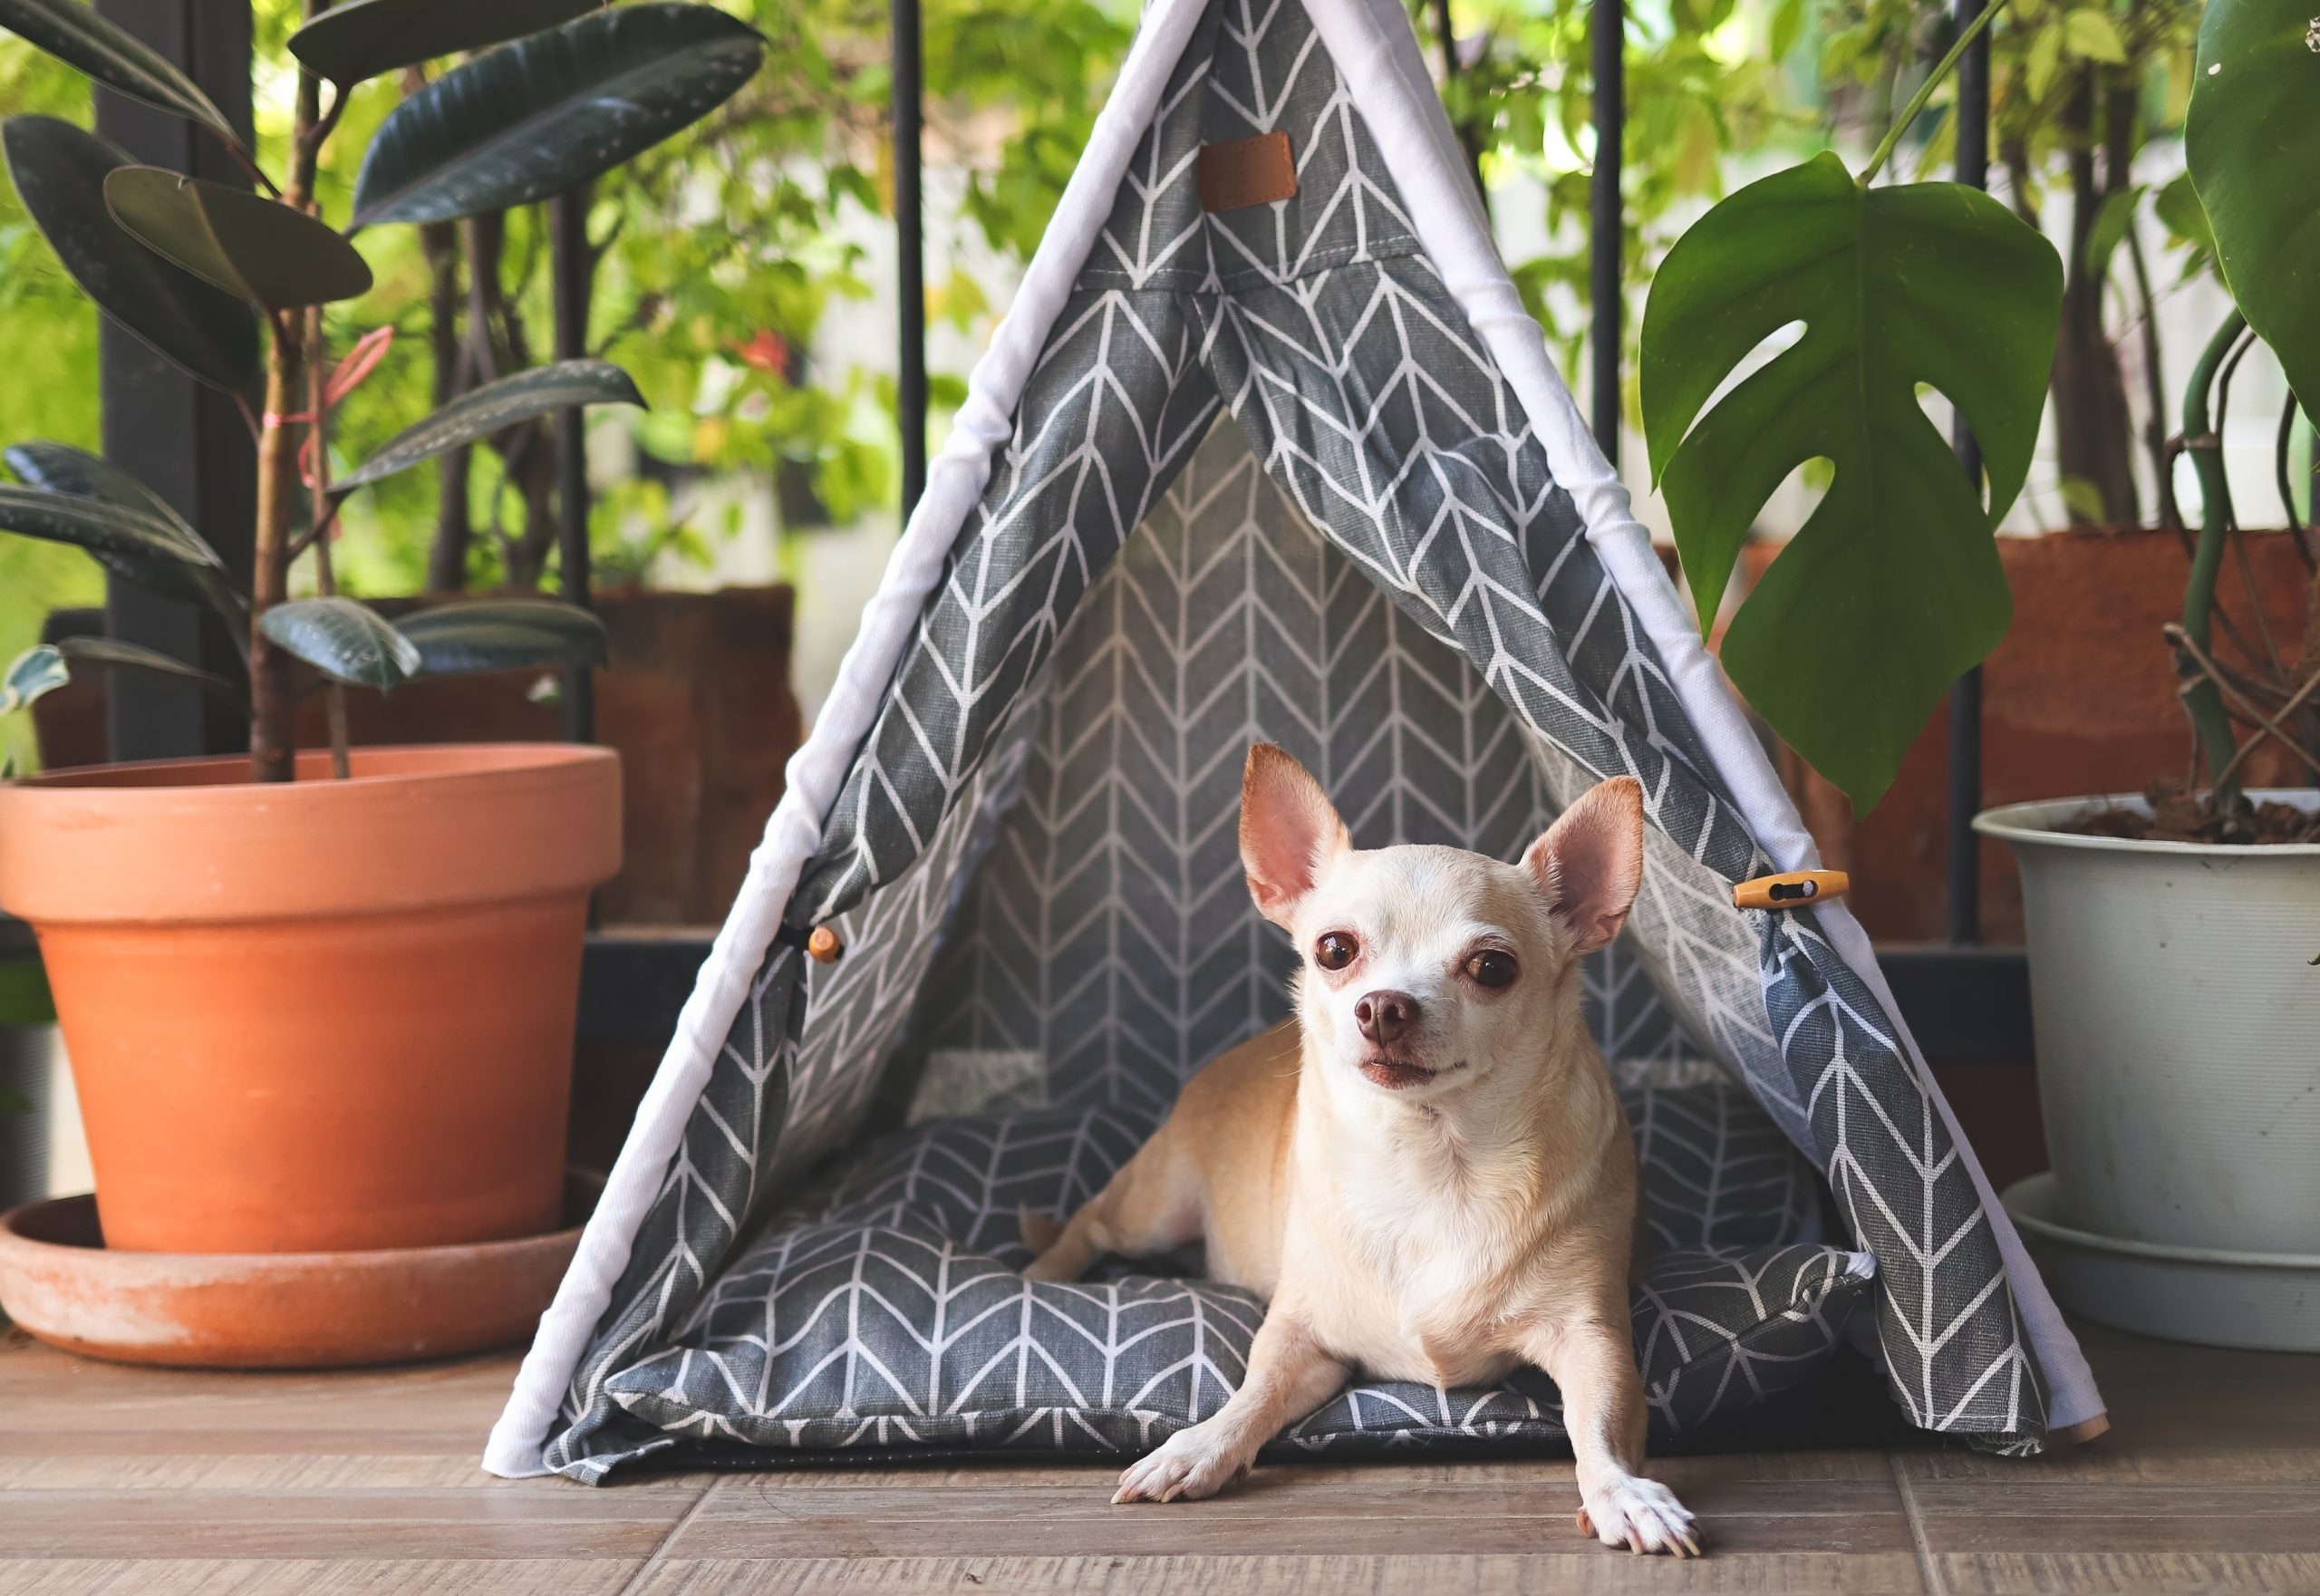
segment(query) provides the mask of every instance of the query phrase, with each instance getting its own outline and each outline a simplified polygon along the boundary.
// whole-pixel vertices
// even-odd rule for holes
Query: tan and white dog
[[[1494,1383],[1520,1363],[1537,1364],[1557,1382],[1577,1463],[1581,1532],[1637,1551],[1698,1553],[1693,1517],[1665,1486],[1641,1476],[1647,1417],[1631,1343],[1629,1286],[1638,1243],[1637,1169],[1629,1127],[1582,1017],[1579,958],[1616,936],[1636,896],[1642,870],[1642,789],[1628,777],[1601,783],[1570,808],[1514,866],[1439,846],[1359,851],[1314,779],[1281,750],[1260,743],[1247,758],[1239,842],[1260,912],[1290,932],[1300,952],[1293,1019],[1217,1058],[1191,1080],[1159,1132],[1062,1229],[1026,1215],[1026,1240],[1045,1249],[1026,1274],[1039,1281],[1074,1281],[1102,1253],[1146,1257],[1204,1240],[1208,1274],[1268,1299],[1242,1385],[1218,1413],[1177,1433],[1123,1474],[1116,1502],[1207,1498],[1243,1478],[1262,1445],[1334,1396],[1353,1371],[1446,1387]]]

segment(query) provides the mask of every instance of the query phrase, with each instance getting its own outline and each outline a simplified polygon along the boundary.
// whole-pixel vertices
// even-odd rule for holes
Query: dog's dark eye
[[[1315,946],[1315,962],[1326,971],[1339,971],[1349,965],[1358,954],[1359,943],[1351,934],[1332,933],[1322,936]]]
[[[1486,988],[1503,988],[1513,983],[1518,974],[1518,967],[1513,958],[1504,953],[1494,950],[1486,950],[1471,956],[1464,965],[1465,973],[1478,984]]]

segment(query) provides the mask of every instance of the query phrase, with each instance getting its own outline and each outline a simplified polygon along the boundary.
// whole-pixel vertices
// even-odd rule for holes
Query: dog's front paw
[[[1695,1519],[1665,1485],[1640,1476],[1621,1475],[1591,1489],[1582,1488],[1582,1506],[1578,1516],[1578,1529],[1613,1547],[1624,1545],[1635,1552],[1668,1552],[1680,1557],[1701,1555]]]
[[[1246,1477],[1251,1459],[1245,1452],[1202,1424],[1178,1432],[1152,1452],[1123,1472],[1114,1504],[1203,1499],[1213,1496]]]

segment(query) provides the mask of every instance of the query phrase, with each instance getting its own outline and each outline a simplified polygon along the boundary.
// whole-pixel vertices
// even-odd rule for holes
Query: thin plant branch
[[[2297,553],[2309,574],[2320,574],[2320,556],[2316,556],[2306,527],[2295,502],[2290,459],[2296,421],[2299,413],[2299,401],[2292,391],[2286,399],[2276,439],[2275,459],[2276,483],[2281,500],[2285,519]]]
[[[329,379],[327,350],[320,305],[306,311],[307,375],[310,438],[314,454],[311,485],[313,526],[304,541],[314,549],[318,589],[324,597],[336,595],[329,526],[335,514],[329,492]],[[344,781],[351,776],[350,740],[344,684],[334,678],[325,686],[325,710],[334,778]]]
[[[2182,446],[2191,453],[2202,493],[2202,523],[2187,585],[2180,632],[2203,659],[2217,613],[2216,586],[2225,544],[2234,523],[2218,426],[2209,407],[2218,371],[2247,330],[2247,323],[2235,305],[2211,336],[2197,363],[2186,393],[2182,416]],[[2225,713],[2220,682],[2187,681],[2181,696],[2211,775],[2221,773],[2237,747]],[[2231,789],[2219,784],[2213,794],[2218,809],[2229,808]]]
[[[2320,671],[2314,671],[2290,698],[2286,699],[2276,713],[2278,720],[2285,721],[2300,708],[2320,686]],[[2261,741],[2260,737],[2248,740],[2237,750],[2224,773],[2224,779],[2228,780],[2237,774],[2238,768]]]
[[[1858,179],[1864,189],[1871,183],[1891,155],[1899,141],[1973,41],[1995,21],[1998,14],[2006,8],[2007,0],[1994,0],[1962,31],[1890,126]]]
[[[2163,634],[2182,657],[2188,657],[2196,668],[2181,691],[2187,698],[2199,683],[2210,684],[2260,731],[2277,740],[2316,774],[2320,774],[2320,759],[2278,724],[2277,717],[2268,715],[2245,697],[2233,683],[2229,676],[2206,651],[2194,642],[2180,623],[2169,623]],[[2218,779],[2213,782],[2221,809],[2221,795],[2227,790],[2224,774],[2237,767],[2238,749],[2218,767]]]
[[[2157,323],[2157,304],[2147,264],[2132,216],[2125,232],[2124,243],[2141,306],[2139,324],[2147,398],[2151,412],[2146,430],[2146,443],[2154,462],[2160,525],[2180,532],[2184,528],[2181,513],[2173,490],[2165,416],[2167,406],[2161,352]]]

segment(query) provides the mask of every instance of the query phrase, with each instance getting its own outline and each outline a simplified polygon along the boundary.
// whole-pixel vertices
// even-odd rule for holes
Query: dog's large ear
[[[1577,931],[1580,953],[1607,945],[1619,934],[1638,890],[1643,868],[1643,796],[1639,781],[1625,776],[1600,782],[1571,806],[1525,853],[1522,863],[1543,891],[1555,914]]]
[[[1245,765],[1239,837],[1251,895],[1265,918],[1290,929],[1298,904],[1310,892],[1326,865],[1350,847],[1349,834],[1319,784],[1291,756],[1271,743],[1252,744]]]

